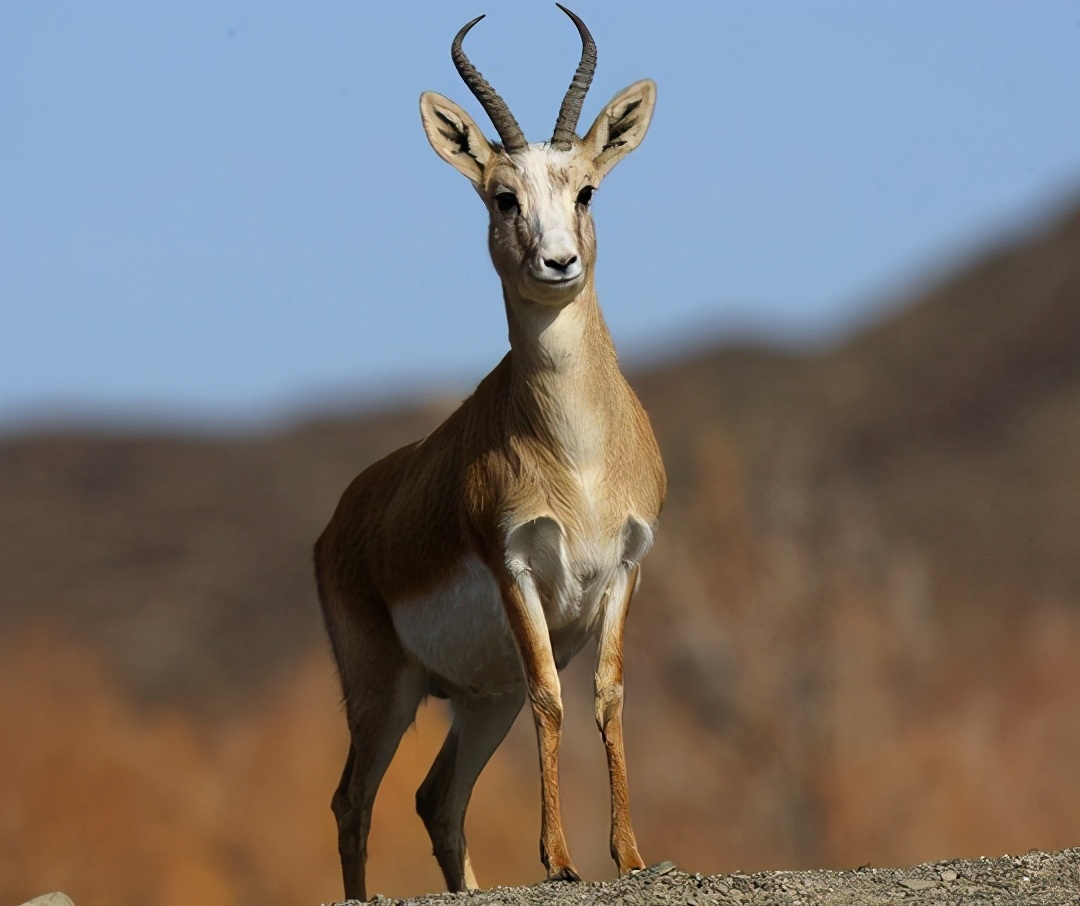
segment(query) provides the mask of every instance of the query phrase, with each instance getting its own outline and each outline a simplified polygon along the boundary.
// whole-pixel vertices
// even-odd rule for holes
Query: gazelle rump
[[[429,91],[420,96],[422,124],[435,151],[470,180],[489,211],[489,250],[503,290],[511,350],[459,408],[425,439],[399,449],[366,469],[348,487],[315,549],[316,576],[326,624],[341,678],[352,745],[333,801],[347,897],[365,899],[366,848],[376,788],[425,695],[450,699],[454,719],[444,744],[415,798],[449,889],[476,887],[464,837],[464,817],[474,783],[527,699],[537,731],[541,777],[541,858],[551,879],[577,879],[561,826],[558,768],[562,707],[558,672],[592,638],[597,637],[596,717],[607,752],[611,791],[611,852],[621,874],[644,867],[631,827],[622,728],[624,623],[666,491],[663,466],[647,416],[623,377],[593,286],[596,248],[590,201],[602,178],[644,138],[656,99],[652,81],[637,82],[613,97],[583,139],[574,130],[595,65],[596,45],[581,19],[560,6],[576,24],[584,46],[580,64],[562,105],[552,141],[529,145],[509,109],[464,54],[461,41],[479,19],[464,26],[452,43],[452,60],[489,116],[503,142],[491,143],[460,105]]]

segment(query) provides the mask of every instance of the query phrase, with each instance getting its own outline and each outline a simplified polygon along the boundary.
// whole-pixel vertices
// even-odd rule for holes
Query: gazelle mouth
[[[536,282],[554,286],[565,285],[575,283],[581,279],[583,274],[579,273],[574,275],[551,278],[534,275],[533,278]]]
[[[540,271],[529,268],[527,272],[528,278],[535,283],[555,287],[571,285],[581,281],[584,276],[584,270],[579,268],[574,273],[562,273],[547,271]]]

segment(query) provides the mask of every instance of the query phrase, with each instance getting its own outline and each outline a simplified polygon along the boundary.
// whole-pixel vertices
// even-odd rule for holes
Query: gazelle
[[[596,45],[582,20],[560,5],[577,27],[583,46],[580,64],[562,104],[551,141],[529,145],[509,108],[463,53],[462,40],[482,16],[465,25],[452,41],[452,61],[487,113],[503,142],[491,144],[463,108],[434,91],[420,95],[421,122],[436,153],[469,179],[489,210],[489,250],[503,290],[511,350],[462,405],[430,435],[373,463],[350,484],[315,549],[316,574],[324,616],[342,682],[352,745],[333,801],[346,896],[364,899],[367,837],[377,789],[404,732],[427,694],[451,700],[453,725],[415,799],[450,890],[477,887],[464,838],[464,817],[475,782],[527,699],[531,705],[539,746],[542,804],[540,855],[550,879],[577,879],[561,827],[558,770],[562,707],[558,673],[592,637],[599,637],[594,709],[607,753],[611,792],[611,852],[621,875],[644,867],[631,826],[622,728],[624,623],[665,494],[665,472],[647,416],[623,376],[593,288],[596,248],[590,201],[602,178],[644,138],[655,105],[655,85],[644,79],[617,93],[582,139],[574,130],[596,64]]]

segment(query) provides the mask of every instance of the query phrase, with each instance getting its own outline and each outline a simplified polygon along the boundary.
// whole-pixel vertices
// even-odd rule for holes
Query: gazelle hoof
[[[580,876],[572,867],[566,866],[559,870],[550,874],[547,879],[548,881],[571,882],[579,882],[582,880]]]

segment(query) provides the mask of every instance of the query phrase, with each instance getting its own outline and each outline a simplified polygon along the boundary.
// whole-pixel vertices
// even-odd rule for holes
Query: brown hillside
[[[1079,210],[1026,243],[1000,251],[831,353],[801,356],[754,348],[728,348],[638,376],[635,383],[654,421],[672,480],[669,502],[629,626],[627,736],[637,828],[644,856],[700,872],[895,863],[1073,845],[1080,833],[1080,475],[1080,214]],[[322,420],[273,437],[211,438],[50,433],[4,439],[0,455],[0,902],[64,887],[80,905],[136,903],[319,902],[340,894],[329,802],[346,745],[310,578],[309,549],[350,477],[378,455],[429,430],[451,407],[442,403],[408,411]],[[520,721],[480,784],[469,822],[474,861],[483,884],[538,879],[536,754],[531,727]],[[442,713],[433,705],[404,743],[376,808],[371,871],[374,888],[401,895],[442,887],[410,798],[440,742]],[[584,654],[564,678],[568,717],[563,772],[570,842],[580,869],[607,877],[604,757],[591,719],[591,666]]]

